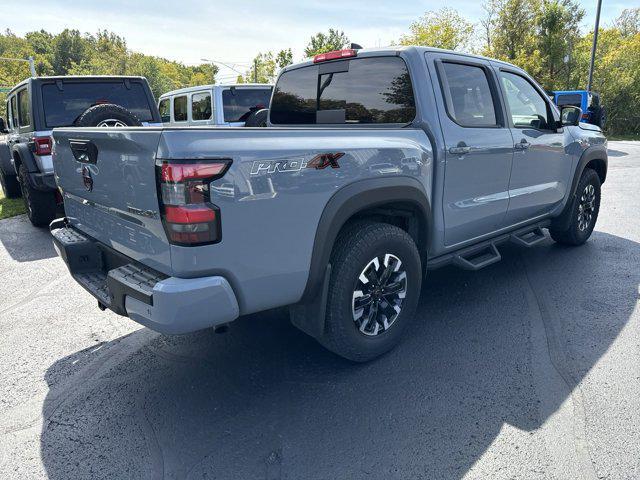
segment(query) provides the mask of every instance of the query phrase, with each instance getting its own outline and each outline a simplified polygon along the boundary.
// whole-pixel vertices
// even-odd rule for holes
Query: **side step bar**
[[[501,256],[498,250],[497,246],[506,242],[511,242],[517,245],[528,247],[532,247],[544,241],[547,237],[542,229],[549,226],[550,221],[546,220],[524,227],[509,233],[504,234],[468,247],[449,253],[428,260],[427,269],[436,269],[446,265],[452,264],[461,268],[469,270],[478,270],[501,260]]]
[[[537,227],[531,230],[526,230],[513,233],[510,238],[510,241],[518,245],[526,247],[531,247],[538,244],[546,239],[546,237],[544,233],[540,227]]]
[[[501,260],[501,256],[494,243],[490,243],[490,244],[476,248],[461,251],[453,256],[453,264],[461,268],[469,270],[478,270]]]

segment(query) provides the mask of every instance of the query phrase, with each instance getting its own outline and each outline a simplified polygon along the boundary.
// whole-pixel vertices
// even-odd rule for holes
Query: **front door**
[[[510,130],[506,125],[502,108],[500,103],[496,77],[488,62],[481,59],[462,59],[458,55],[430,54],[440,85],[440,91],[436,93],[446,148],[445,158],[446,162],[443,201],[445,232],[445,245],[452,246],[488,234],[502,227],[508,206],[508,188],[513,152],[513,141]]]
[[[502,91],[505,100],[514,142],[514,151],[512,171],[509,187],[509,206],[506,219],[507,224],[517,224],[546,214],[562,201],[568,187],[572,165],[572,157],[564,148],[571,143],[570,133],[563,128],[558,129],[555,111],[550,101],[533,81],[515,70],[500,68],[498,72]]]

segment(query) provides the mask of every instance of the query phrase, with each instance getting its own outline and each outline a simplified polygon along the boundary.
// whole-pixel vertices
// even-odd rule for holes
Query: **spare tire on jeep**
[[[267,109],[262,109],[251,112],[245,121],[245,127],[267,127],[267,121],[269,110]]]
[[[137,126],[142,126],[141,121],[133,113],[121,106],[114,104],[100,104],[91,107],[79,116],[74,123],[75,126],[82,127],[114,127]]]

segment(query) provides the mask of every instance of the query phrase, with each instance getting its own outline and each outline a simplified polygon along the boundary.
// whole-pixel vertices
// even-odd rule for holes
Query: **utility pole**
[[[28,59],[14,58],[4,57],[0,57],[0,60],[11,61],[27,62],[29,65],[30,70],[30,74],[32,77],[36,77],[37,75],[35,68],[35,65],[34,60],[32,56],[29,56]]]
[[[587,91],[591,92],[592,84],[594,67],[598,36],[599,26],[601,7],[602,0],[598,0],[596,18],[595,23],[595,27],[593,41],[591,53],[590,65],[588,78]]]
[[[258,62],[256,57],[254,60],[254,83],[258,83],[258,72],[257,70],[258,66]]]

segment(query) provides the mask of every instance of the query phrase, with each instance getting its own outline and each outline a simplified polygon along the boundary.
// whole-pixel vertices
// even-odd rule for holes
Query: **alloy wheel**
[[[578,207],[578,228],[581,232],[587,230],[590,226],[595,213],[595,204],[596,198],[595,189],[592,184],[588,184],[585,188],[581,195]]]
[[[375,336],[380,335],[389,330],[401,313],[402,305],[407,293],[407,275],[399,258],[393,254],[387,253],[372,259],[364,268],[357,279],[352,298],[352,311],[353,319],[359,331],[366,336]]]

